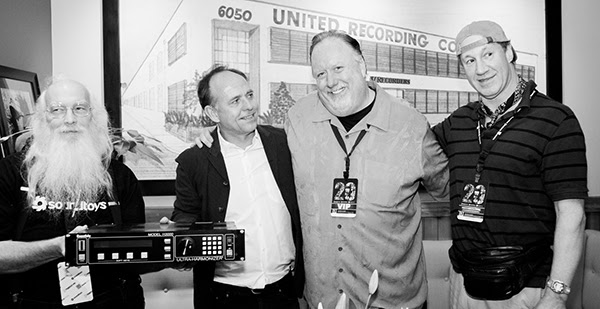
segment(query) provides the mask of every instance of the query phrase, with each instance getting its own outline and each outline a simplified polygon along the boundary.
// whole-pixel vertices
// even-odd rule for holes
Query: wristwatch
[[[547,282],[547,286],[555,293],[568,295],[570,292],[570,287],[562,281],[558,280],[549,279]]]

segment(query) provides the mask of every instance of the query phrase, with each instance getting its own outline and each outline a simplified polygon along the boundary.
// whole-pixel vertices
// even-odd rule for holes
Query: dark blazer
[[[178,164],[175,184],[176,196],[172,220],[178,222],[210,221],[215,222],[221,222],[225,220],[230,189],[227,171],[221,151],[216,130],[212,134],[214,142],[211,148],[194,146],[181,153],[176,160]],[[290,153],[285,132],[281,129],[268,126],[258,126],[257,130],[261,138],[268,161],[281,194],[290,214],[292,226],[292,233],[296,250],[294,277],[296,295],[301,298],[304,285],[304,270],[302,250],[302,239],[299,213]],[[207,305],[210,284],[214,279],[215,262],[199,262],[194,268],[194,304],[197,309]]]

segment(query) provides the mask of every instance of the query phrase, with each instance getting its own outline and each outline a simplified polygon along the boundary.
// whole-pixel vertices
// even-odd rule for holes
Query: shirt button
[[[338,229],[341,229],[342,227],[341,223],[340,225],[339,223],[337,226]]]
[[[341,268],[338,270],[341,274],[343,271],[343,269]]]
[[[344,292],[342,291],[344,290],[340,289],[337,291],[341,294]]]
[[[349,135],[345,135],[345,138],[348,139],[351,137]]]
[[[228,181],[223,181],[223,185],[225,186],[228,186]]]
[[[343,249],[344,248],[340,247],[339,246],[338,251],[342,251]]]

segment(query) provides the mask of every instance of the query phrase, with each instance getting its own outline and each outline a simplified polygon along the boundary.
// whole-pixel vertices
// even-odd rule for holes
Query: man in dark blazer
[[[177,222],[211,221],[215,222],[234,221],[237,228],[245,229],[246,261],[226,262],[200,262],[194,268],[194,308],[298,308],[298,298],[302,296],[304,275],[300,221],[290,153],[284,131],[270,126],[257,126],[258,108],[244,73],[224,66],[217,66],[205,74],[198,84],[198,96],[205,113],[219,128],[213,132],[214,143],[212,148],[195,146],[182,152],[177,159],[176,198],[172,219]]]

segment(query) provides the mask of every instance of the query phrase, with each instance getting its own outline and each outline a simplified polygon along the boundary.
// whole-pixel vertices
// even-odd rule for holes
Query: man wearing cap
[[[480,94],[480,100],[461,107],[433,129],[449,159],[452,233],[453,244],[449,252],[454,270],[451,274],[451,299],[453,308],[564,308],[574,274],[582,253],[585,221],[584,200],[587,196],[587,168],[584,137],[577,119],[570,108],[538,92],[534,81],[526,81],[516,73],[517,54],[500,26],[492,21],[476,21],[464,27],[456,37],[457,54],[470,84]]]

